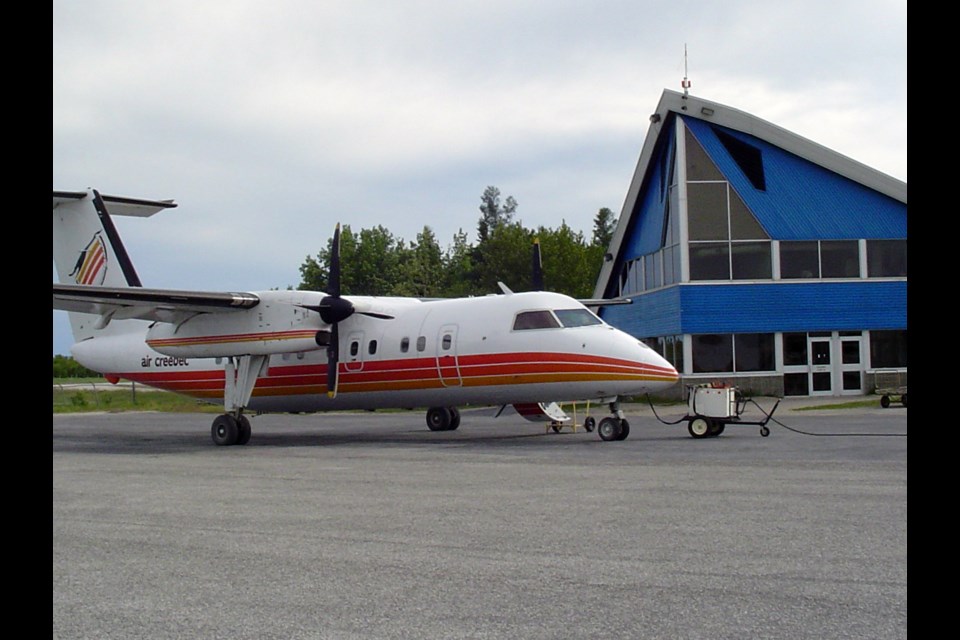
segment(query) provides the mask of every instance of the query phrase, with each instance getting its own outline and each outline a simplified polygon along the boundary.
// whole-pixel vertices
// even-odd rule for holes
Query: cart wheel
[[[708,435],[714,437],[719,435],[724,429],[724,423],[720,421],[712,420],[709,423],[709,428]]]
[[[770,431],[768,427],[764,426],[762,426],[760,430],[760,433],[762,437],[768,437],[770,433]]]
[[[588,432],[592,432],[596,425],[596,421],[594,417],[590,416],[590,417],[585,418],[583,425],[584,429]]]
[[[559,433],[561,429],[561,425],[557,423],[553,423],[551,426],[552,430],[556,433]]]
[[[907,407],[907,395],[906,393],[902,395],[901,402],[903,407]]]
[[[691,437],[699,439],[699,438],[703,438],[710,434],[711,428],[711,421],[705,418],[699,417],[691,418],[688,424],[688,431]]]
[[[888,395],[883,395],[881,398],[880,403],[882,408],[888,408],[890,405],[890,399]]]

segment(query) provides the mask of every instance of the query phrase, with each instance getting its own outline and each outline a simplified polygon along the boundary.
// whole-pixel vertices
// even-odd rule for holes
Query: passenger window
[[[422,352],[425,350],[426,342],[426,336],[418,336],[417,343],[416,347],[418,352]]]
[[[407,353],[410,345],[410,341],[408,337],[401,338],[400,349],[402,353]]]
[[[377,340],[371,340],[368,345],[368,352],[371,356],[372,355],[376,354],[377,348]]]
[[[515,319],[513,330],[543,329],[548,328],[557,328],[561,326],[551,312],[543,309],[538,311],[527,311],[518,313]]]

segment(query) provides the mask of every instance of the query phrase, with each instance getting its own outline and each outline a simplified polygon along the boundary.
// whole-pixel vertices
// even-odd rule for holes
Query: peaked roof
[[[673,126],[674,114],[724,127],[750,135],[899,202],[907,204],[907,184],[828,148],[755,116],[731,107],[686,94],[665,89],[655,111],[650,117],[650,123],[633,177],[609,249],[608,257],[601,269],[594,296],[603,296],[626,234],[630,226],[629,220],[640,193],[665,126]]]

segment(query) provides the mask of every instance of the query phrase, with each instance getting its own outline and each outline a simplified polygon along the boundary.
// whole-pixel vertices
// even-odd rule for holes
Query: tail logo
[[[105,244],[101,236],[101,232],[97,231],[87,245],[80,253],[73,271],[69,274],[77,284],[86,285],[99,285],[104,282],[107,270],[107,253]]]

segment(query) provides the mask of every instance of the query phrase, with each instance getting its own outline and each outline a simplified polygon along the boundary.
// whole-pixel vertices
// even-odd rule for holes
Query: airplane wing
[[[99,315],[106,320],[113,319],[141,319],[165,322],[178,322],[187,316],[199,313],[224,312],[246,309],[256,306],[260,301],[259,297],[251,293],[225,292],[207,292],[141,288],[137,287],[105,287],[53,283],[53,308]]]

